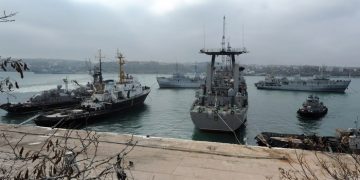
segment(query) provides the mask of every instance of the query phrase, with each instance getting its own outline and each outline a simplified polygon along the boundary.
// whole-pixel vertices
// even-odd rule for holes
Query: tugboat
[[[230,47],[229,42],[227,48],[225,48],[225,16],[224,18],[223,27],[222,48],[213,50],[200,49],[200,53],[212,56],[211,63],[207,68],[206,83],[202,85],[200,89],[196,94],[196,99],[191,107],[190,112],[191,118],[196,127],[202,130],[229,132],[239,129],[246,120],[248,107],[248,97],[245,80],[242,74],[244,68],[235,63],[235,55],[240,55],[248,52],[244,49],[234,49]],[[215,66],[215,60],[217,56],[221,56],[227,61],[223,65]]]
[[[201,84],[203,84],[205,80],[205,79],[200,77],[196,70],[196,65],[195,68],[195,77],[192,77],[186,76],[182,73],[178,72],[178,66],[176,63],[176,72],[171,76],[173,77],[157,77],[157,81],[159,85],[160,88],[199,88]]]
[[[316,118],[324,116],[327,113],[328,109],[323,103],[319,101],[319,97],[311,95],[307,98],[307,99],[303,104],[301,108],[297,111],[298,115],[302,116],[303,117],[314,117]]]
[[[11,103],[8,101],[7,103],[0,105],[0,108],[6,111],[11,114],[20,114],[31,113],[39,111],[45,111],[50,110],[56,108],[68,107],[72,107],[80,104],[83,99],[91,96],[91,94],[86,87],[80,87],[76,89],[72,90],[68,90],[68,82],[67,78],[63,80],[65,84],[65,89],[62,89],[62,85],[58,85],[56,89],[52,89],[36,94],[24,103]]]
[[[111,115],[117,112],[128,110],[137,106],[143,105],[143,103],[150,92],[150,88],[146,86],[142,86],[135,78],[128,74],[125,75],[124,66],[125,63],[123,55],[117,52],[117,56],[120,66],[119,81],[110,80],[102,81],[101,64],[101,50],[99,53],[100,70],[97,72],[99,83],[94,84],[95,92],[91,97],[83,101],[80,108],[72,109],[59,109],[39,116],[34,120],[35,124],[40,126],[57,127],[76,128],[96,120],[100,120],[104,117]]]

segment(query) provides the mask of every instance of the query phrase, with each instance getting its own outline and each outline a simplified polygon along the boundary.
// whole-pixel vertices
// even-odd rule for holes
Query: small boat
[[[67,109],[59,109],[46,113],[40,115],[34,119],[35,124],[41,126],[54,127],[77,128],[92,122],[94,121],[103,120],[103,118],[114,114],[134,108],[143,104],[147,96],[150,92],[150,88],[146,86],[142,86],[135,78],[128,74],[126,76],[123,68],[125,63],[122,56],[119,52],[117,57],[119,58],[120,70],[119,80],[117,83],[113,80],[102,80],[102,75],[101,70],[97,73],[99,81],[98,83],[94,84],[95,91],[93,95],[81,102],[81,106],[77,108]],[[100,68],[101,66],[101,57],[100,59]]]
[[[307,98],[307,99],[303,104],[302,106],[297,112],[300,116],[305,117],[321,117],[325,115],[329,109],[323,104],[324,103],[319,101],[319,97],[311,95]]]
[[[68,90],[67,85],[69,80],[64,79],[66,89],[62,89],[62,85],[58,85],[57,88],[44,91],[33,96],[25,102],[21,103],[12,103],[8,101],[7,103],[0,105],[0,108],[6,111],[11,114],[22,114],[31,113],[39,111],[46,111],[51,110],[56,108],[73,107],[80,104],[83,99],[91,96],[91,92],[89,91],[89,87],[82,86],[76,89],[72,90]]]

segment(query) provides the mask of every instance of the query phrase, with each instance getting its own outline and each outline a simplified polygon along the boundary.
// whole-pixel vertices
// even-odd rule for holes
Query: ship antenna
[[[92,59],[88,58],[89,66],[89,73],[90,75],[93,74],[92,71],[92,65],[91,60]]]
[[[101,53],[101,49],[99,49],[99,53],[98,57],[95,58],[99,58],[99,67],[100,79],[100,83],[102,83],[102,58],[105,58],[105,56],[102,56]]]
[[[178,64],[176,60],[176,73],[178,73]]]
[[[68,76],[66,76],[66,78],[64,80],[66,92],[68,92]]]
[[[223,32],[222,41],[221,46],[222,44],[222,50],[225,51],[225,22],[226,18],[224,15],[223,20]]]
[[[245,49],[245,45],[244,34],[244,23],[242,26],[242,45]]]
[[[90,58],[85,58],[85,64],[88,69],[88,74],[91,75],[92,75],[92,67]]]
[[[203,26],[203,37],[204,35],[203,39],[204,37],[203,42],[203,49],[205,49],[206,40],[206,36],[205,23]]]

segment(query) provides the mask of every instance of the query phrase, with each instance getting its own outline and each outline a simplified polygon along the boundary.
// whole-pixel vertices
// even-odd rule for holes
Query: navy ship
[[[199,52],[211,56],[211,63],[207,66],[206,83],[202,85],[200,89],[196,94],[196,99],[190,109],[191,118],[196,127],[202,130],[219,131],[230,132],[240,128],[247,118],[248,102],[248,97],[246,85],[246,82],[241,72],[245,69],[235,62],[235,56],[247,53],[247,49],[237,49],[231,48],[229,43],[227,49],[225,46],[225,30],[224,31],[222,41],[222,49],[213,49],[209,50],[205,49],[201,49]],[[215,59],[219,56],[223,57],[226,62],[219,66],[215,66]],[[225,16],[223,27],[225,29]]]
[[[160,88],[199,88],[201,84],[203,84],[205,80],[204,78],[200,77],[199,73],[197,73],[195,65],[195,76],[193,77],[186,76],[178,71],[178,66],[176,63],[176,72],[170,77],[157,77],[157,81],[159,85]]]
[[[277,78],[272,75],[266,75],[265,80],[255,83],[256,89],[278,90],[302,91],[327,92],[333,92],[344,93],[344,92],[348,87],[351,81],[350,79],[342,80],[331,80],[327,75],[326,77],[323,73],[320,75],[316,75],[312,78],[308,79],[301,79],[300,76],[297,76],[292,79],[289,79],[285,77],[283,78]]]
[[[99,56],[100,66],[100,70],[98,73],[99,82],[94,85],[95,91],[91,97],[84,100],[79,108],[65,109],[58,109],[38,116],[34,121],[36,125],[54,127],[77,128],[97,120],[101,120],[105,117],[115,113],[135,108],[143,104],[147,96],[150,92],[150,88],[146,86],[142,86],[135,78],[128,74],[125,74],[124,67],[125,62],[123,57],[119,52],[117,55],[120,67],[119,79],[116,83],[114,80],[103,80],[101,72],[101,53]]]
[[[68,90],[68,79],[63,79],[65,85],[65,89],[62,88],[62,85],[58,85],[57,88],[44,91],[33,96],[25,102],[21,103],[12,103],[8,101],[7,103],[0,105],[0,108],[6,111],[11,114],[22,114],[31,113],[39,111],[45,111],[50,110],[55,108],[72,107],[80,104],[83,99],[91,96],[91,87],[87,86],[82,86],[73,90]]]

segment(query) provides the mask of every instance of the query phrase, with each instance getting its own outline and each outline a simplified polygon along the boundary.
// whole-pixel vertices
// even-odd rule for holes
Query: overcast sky
[[[20,12],[15,16],[16,22],[0,24],[0,55],[27,58],[44,58],[77,59],[93,58],[100,47],[107,58],[113,58],[118,47],[128,60],[175,62],[200,62],[210,58],[198,52],[204,45],[204,36],[206,48],[221,48],[222,24],[222,18],[225,14],[227,19],[226,35],[233,48],[245,46],[251,52],[240,57],[240,62],[247,64],[276,64],[356,66],[360,66],[360,0],[354,0],[30,0],[0,0],[0,9],[9,12]]]

